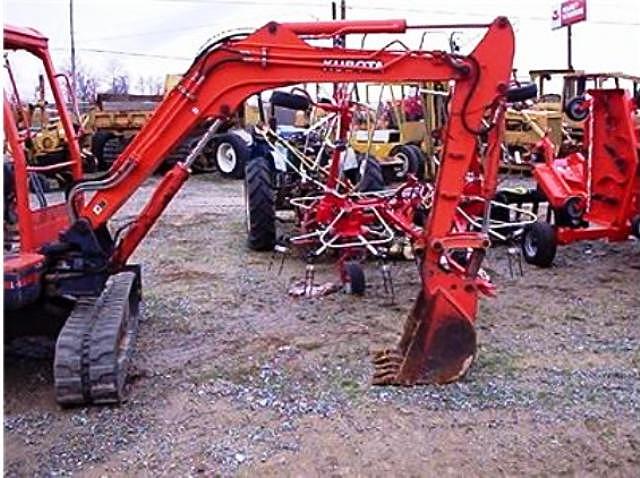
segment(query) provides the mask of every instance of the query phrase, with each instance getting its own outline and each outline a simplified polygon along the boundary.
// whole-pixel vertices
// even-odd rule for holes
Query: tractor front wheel
[[[274,250],[276,239],[276,217],[275,196],[272,181],[270,166],[268,160],[263,157],[257,157],[250,160],[246,165],[246,170],[244,186],[244,194],[246,213],[246,224],[248,236],[248,245],[250,249],[257,251],[265,251]]]
[[[526,226],[522,239],[521,247],[526,262],[544,268],[550,267],[554,259],[556,253],[557,247],[554,229],[551,225],[545,222],[535,222]]]

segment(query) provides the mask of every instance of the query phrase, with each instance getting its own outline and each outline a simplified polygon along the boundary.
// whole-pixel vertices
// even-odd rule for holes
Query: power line
[[[151,1],[161,3],[172,3],[195,4],[207,4],[211,5],[218,4],[249,5],[254,6],[258,5],[273,6],[285,6],[290,8],[301,7],[318,7],[325,8],[330,6],[330,2],[298,2],[270,0],[263,1],[257,0],[149,0]]]
[[[421,9],[413,7],[409,7],[399,6],[395,8],[379,6],[363,5],[348,6],[348,10],[372,10],[388,12],[402,12],[425,13],[425,8]],[[493,15],[490,14],[478,12],[444,10],[429,8],[427,13],[447,15],[456,15],[487,18]],[[587,23],[594,24],[628,26],[640,26],[640,22],[625,22],[609,20],[587,20]],[[538,16],[506,15],[509,19],[513,18],[521,20],[525,20],[550,23],[550,18]],[[192,0],[172,0],[175,1],[194,1]],[[164,0],[155,0],[159,2]]]
[[[272,5],[292,7],[300,6],[305,7],[313,6],[316,7],[326,7],[328,4],[313,2],[293,2],[273,1],[269,0],[265,1],[253,0],[149,0],[154,2],[165,3],[200,4],[206,5],[223,4],[266,5]],[[379,6],[367,4],[368,5],[352,5],[345,7],[349,10],[371,10],[389,12],[404,12],[427,13],[449,15],[461,15],[476,17],[489,17],[487,13],[476,12],[434,9],[430,7],[424,8],[419,8],[400,5],[396,7]],[[640,26],[640,22],[632,22],[609,20],[588,20],[588,23],[604,25],[635,26]],[[540,22],[550,22],[550,17],[534,16],[506,15],[510,17]],[[496,8],[504,6],[499,4],[495,3],[487,5],[495,5]]]
[[[160,3],[189,4],[211,5],[222,4],[258,6],[281,6],[290,8],[303,7],[316,7],[323,8],[327,7],[330,3],[316,2],[297,2],[270,0],[266,0],[262,1],[258,0],[146,0],[151,2]],[[396,7],[391,7],[360,4],[362,5],[351,5],[347,6],[347,10],[366,10],[373,11],[396,12],[428,13],[442,15],[457,15],[486,18],[491,15],[486,14],[488,13],[476,12],[435,9],[429,7],[425,8],[419,8],[400,5]],[[634,21],[600,20],[588,20],[587,24],[618,26],[640,26],[640,22]],[[550,22],[549,17],[536,16],[506,15],[510,18],[514,18],[537,22]],[[25,2],[34,3],[59,3],[65,0],[21,0],[21,3]],[[493,3],[487,5],[495,5],[495,9],[504,5]]]
[[[206,28],[212,28],[215,24],[210,23],[206,25],[201,25],[177,28],[158,30],[129,34],[121,35],[113,35],[104,37],[92,38],[83,41],[88,41],[93,42],[98,41],[113,40],[127,38],[135,38],[152,36],[157,35],[161,35],[169,33],[184,32],[188,32]]]
[[[307,7],[312,6],[325,8],[329,6],[329,3],[313,2],[295,2],[280,0],[281,1],[273,0],[275,1],[267,0],[263,1],[259,0],[215,0],[211,1],[203,0],[146,0],[149,2],[167,3],[200,4],[207,4],[211,5],[218,4],[231,4],[250,5],[254,6],[258,5],[273,6],[283,6],[291,8],[300,7]],[[19,3],[36,3],[47,4],[60,3],[67,0],[19,0]],[[17,3],[18,3],[18,0],[12,0]],[[88,1],[81,3],[89,3]],[[95,2],[91,2],[93,6]]]
[[[173,60],[190,60],[193,58],[189,57],[173,56],[169,55],[151,54],[136,52],[130,52],[114,50],[110,50],[87,48],[79,48],[76,50],[95,53],[108,54],[128,56],[139,57],[145,57],[162,59]],[[55,47],[50,50],[61,51],[67,51],[67,48]]]
[[[74,28],[74,15],[73,0],[69,0],[69,11],[70,33],[70,41],[71,49],[70,53],[71,63],[72,88],[73,94],[75,97],[77,84],[76,71],[76,56]]]

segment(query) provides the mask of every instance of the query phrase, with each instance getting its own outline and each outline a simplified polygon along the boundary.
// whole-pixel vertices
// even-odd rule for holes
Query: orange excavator
[[[477,191],[485,200],[487,221],[496,185],[502,130],[503,101],[507,93],[514,51],[514,34],[508,19],[501,17],[488,24],[464,25],[408,25],[404,20],[285,23],[272,22],[251,33],[239,33],[218,38],[200,52],[180,82],[161,103],[150,120],[102,177],[83,178],[80,154],[72,147],[69,159],[51,167],[71,169],[74,180],[62,204],[49,206],[46,195],[39,194],[40,207],[34,207],[31,175],[35,172],[24,156],[24,138],[15,126],[5,93],[4,122],[9,168],[5,167],[5,182],[13,194],[4,198],[12,214],[4,214],[15,232],[13,244],[5,244],[5,321],[17,320],[26,313],[41,313],[45,322],[54,309],[60,312],[63,324],[57,338],[54,365],[56,399],[63,405],[122,402],[126,373],[137,332],[140,294],[140,267],[129,263],[129,258],[190,174],[191,165],[213,135],[229,121],[246,98],[261,91],[301,83],[391,83],[454,82],[441,160],[432,202],[422,231],[421,290],[398,347],[382,352],[376,357],[375,384],[449,383],[465,373],[476,354],[475,324],[479,294],[493,290],[480,268],[490,241],[485,231],[473,232],[457,227],[456,213],[471,175],[481,185]],[[315,40],[354,34],[386,34],[441,27],[454,28],[470,27],[487,29],[484,37],[468,57],[441,51],[410,50],[398,40],[376,50],[316,46]],[[108,227],[109,221],[162,162],[164,157],[196,127],[204,127],[206,131],[189,155],[166,172],[138,216],[113,233]],[[25,49],[43,61],[67,137],[74,137],[48,54],[46,38],[32,30],[4,26],[5,49]]]

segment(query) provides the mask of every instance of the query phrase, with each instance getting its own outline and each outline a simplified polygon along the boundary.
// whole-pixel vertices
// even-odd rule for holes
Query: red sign
[[[556,29],[564,27],[586,20],[587,16],[587,11],[586,0],[565,0],[553,10],[552,17],[552,29]]]

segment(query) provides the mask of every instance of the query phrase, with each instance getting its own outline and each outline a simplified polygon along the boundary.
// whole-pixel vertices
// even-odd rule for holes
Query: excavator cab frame
[[[60,122],[67,138],[72,138],[68,145],[68,154],[60,161],[44,166],[29,164],[25,143],[31,140],[28,121],[20,132],[13,115],[8,93],[4,92],[4,118],[5,146],[11,154],[5,157],[4,171],[5,191],[5,227],[10,214],[14,216],[10,222],[14,222],[16,241],[9,246],[5,237],[5,258],[4,262],[5,284],[5,305],[11,308],[18,308],[39,295],[41,290],[41,278],[39,273],[44,272],[46,255],[41,253],[41,246],[58,241],[58,234],[70,225],[65,203],[49,205],[43,192],[38,190],[39,207],[34,207],[31,196],[35,186],[40,184],[37,174],[64,171],[69,172],[74,181],[81,181],[83,173],[83,161],[70,114],[67,109],[62,92],[57,80],[62,74],[56,72],[49,54],[47,38],[33,29],[4,25],[4,49],[15,51],[26,51],[38,59],[41,63],[54,99]],[[13,76],[10,71],[14,99],[20,101]],[[75,198],[76,207],[81,207],[82,195]]]

